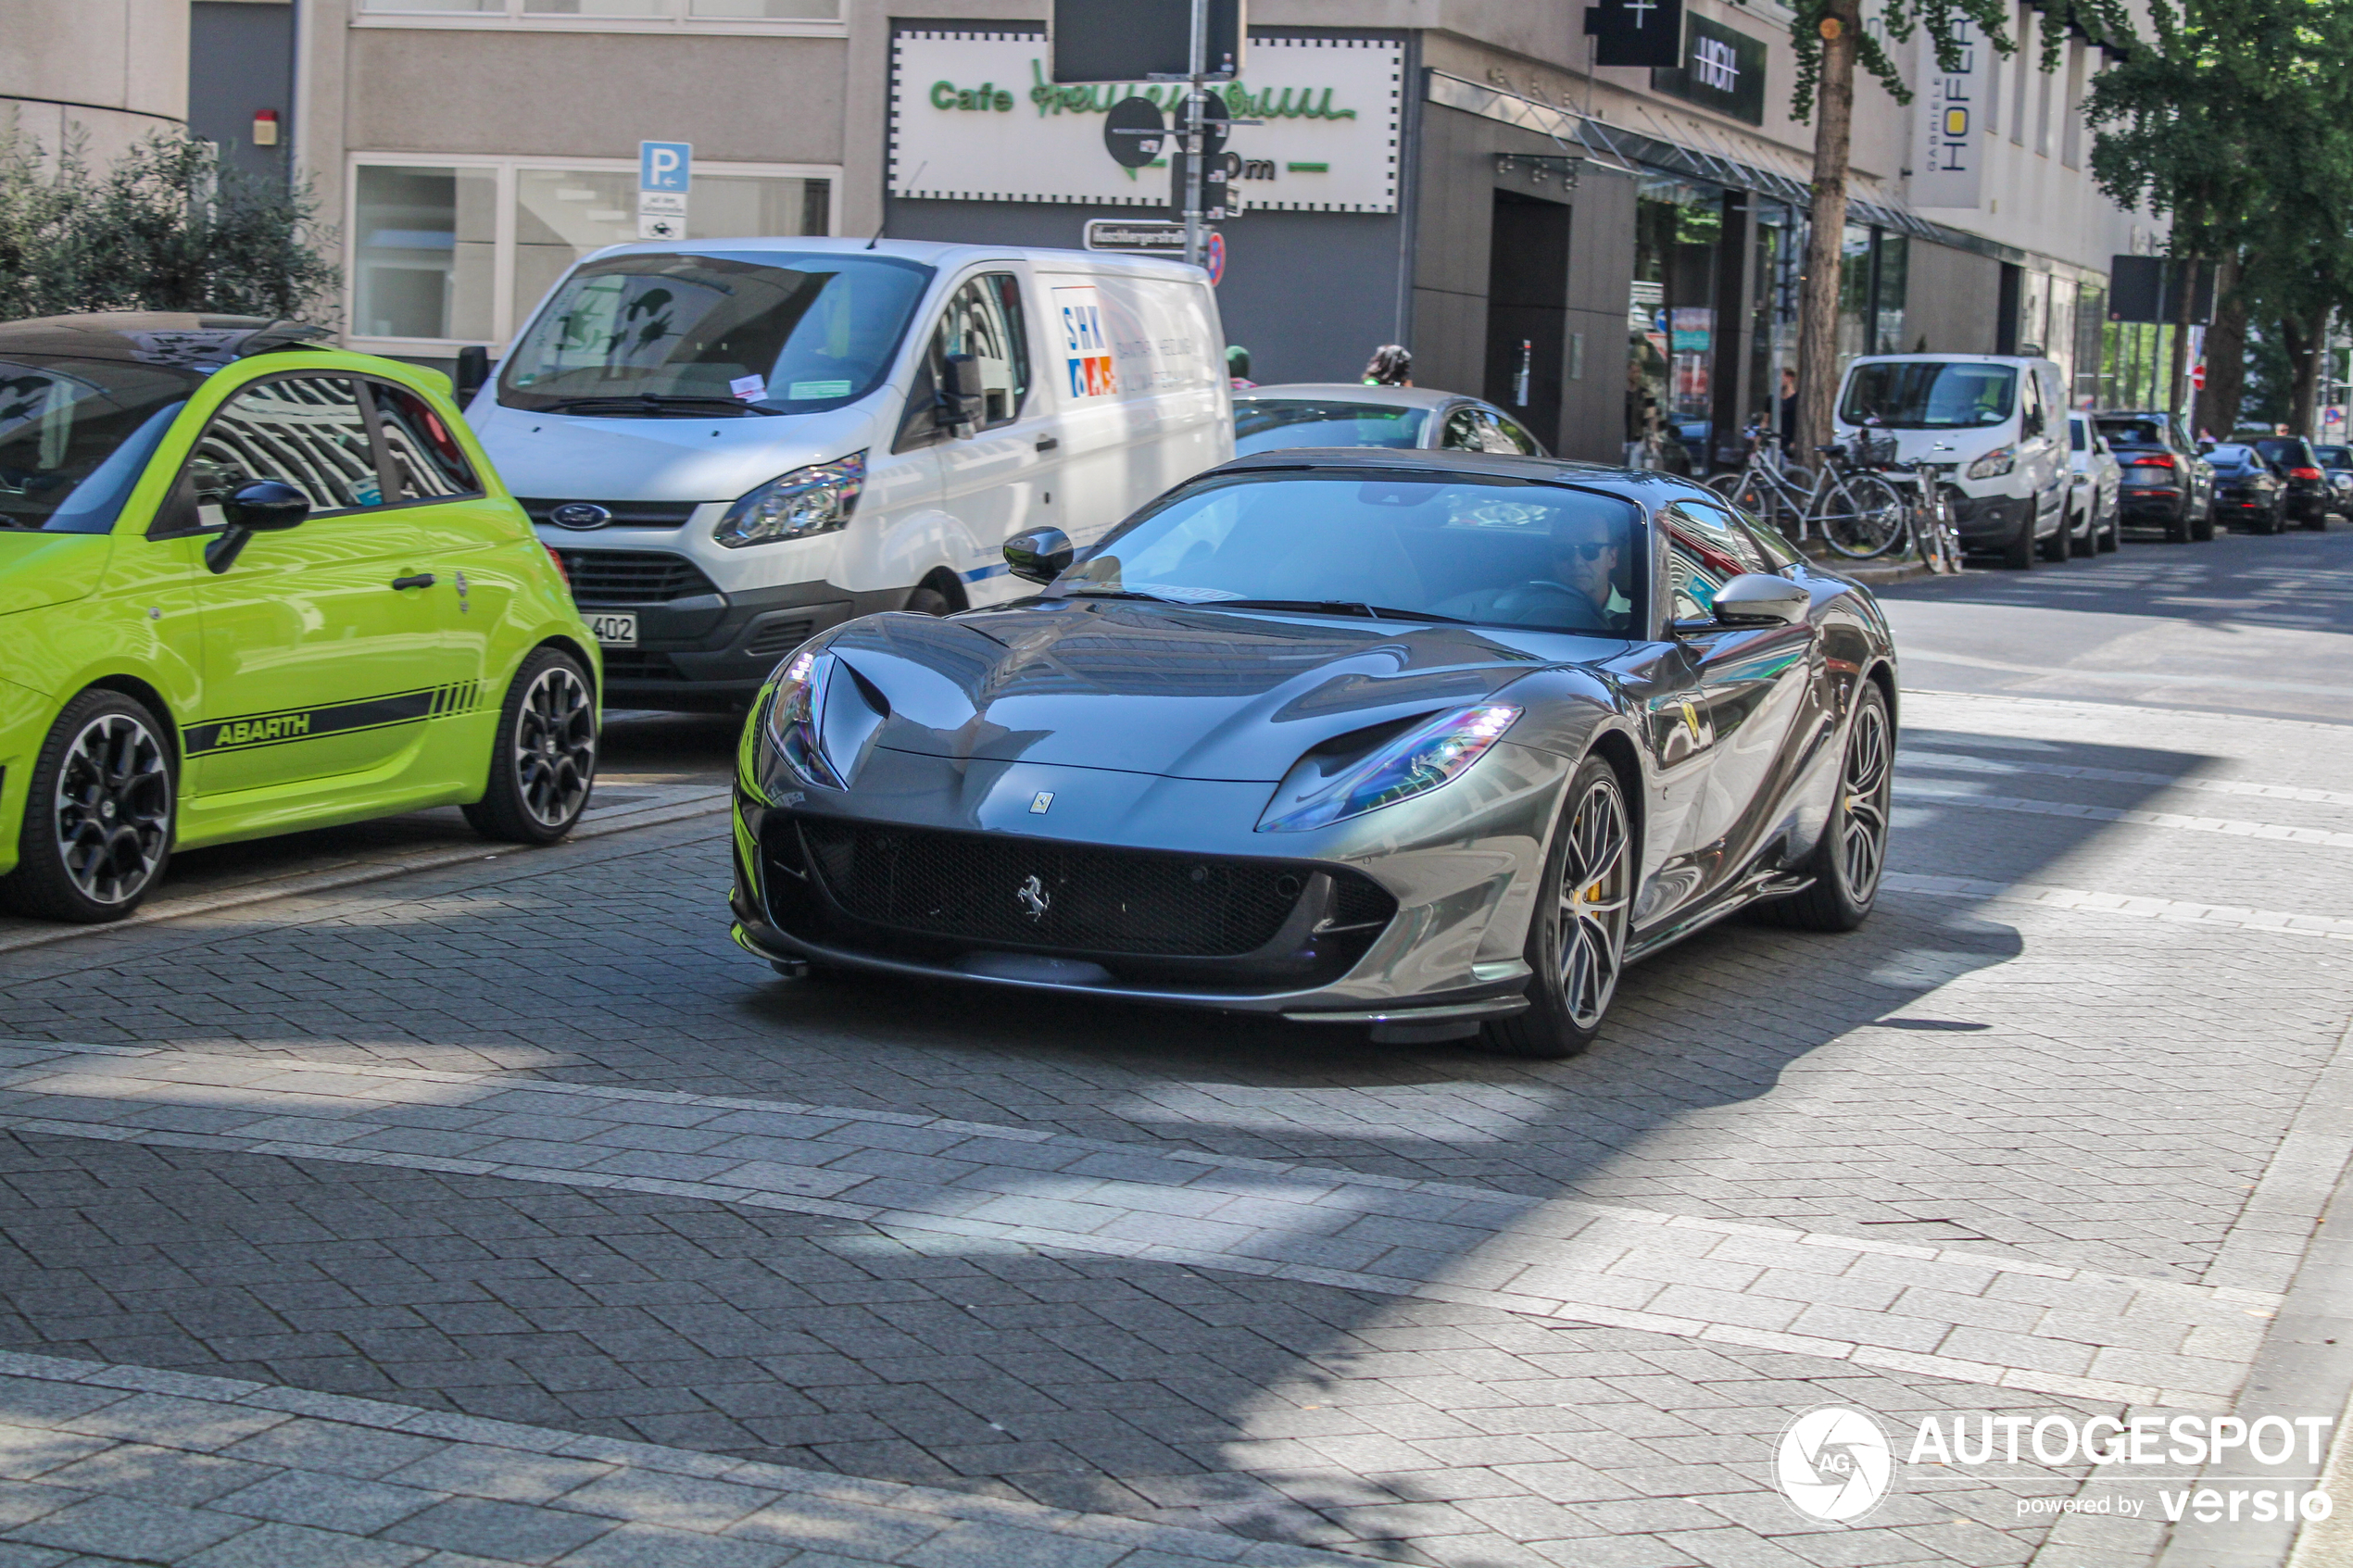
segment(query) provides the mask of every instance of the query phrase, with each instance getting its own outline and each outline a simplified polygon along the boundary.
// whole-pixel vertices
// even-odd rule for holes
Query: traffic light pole
[[[1202,265],[1204,247],[1202,199],[1205,181],[1204,82],[1207,70],[1209,0],[1191,0],[1186,130],[1187,170],[1183,220],[1186,262],[1197,266]]]

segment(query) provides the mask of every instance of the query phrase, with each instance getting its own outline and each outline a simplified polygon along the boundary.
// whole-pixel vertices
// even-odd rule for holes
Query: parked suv
[[[1871,420],[1895,437],[1898,461],[1946,465],[1958,495],[1955,522],[1965,548],[1999,552],[2006,567],[2031,568],[2037,553],[2053,561],[2067,558],[2071,476],[2063,382],[2057,364],[2045,358],[1961,354],[1915,354],[1860,358],[1852,362],[1835,407],[1835,434],[1845,441]]]
[[[2323,530],[2334,492],[2319,457],[2310,443],[2301,437],[2266,437],[2251,443],[2281,473],[2285,483],[2285,515],[2308,530]]]
[[[2175,415],[2161,411],[2108,411],[2095,416],[2122,468],[2122,521],[2128,526],[2161,529],[2170,543],[2211,540],[2215,526],[2211,504],[2213,475]]]

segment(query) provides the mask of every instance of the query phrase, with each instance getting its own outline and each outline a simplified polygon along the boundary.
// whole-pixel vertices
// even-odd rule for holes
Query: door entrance
[[[1560,449],[1570,211],[1568,206],[1499,190],[1493,192],[1484,396],[1517,415],[1550,448]]]

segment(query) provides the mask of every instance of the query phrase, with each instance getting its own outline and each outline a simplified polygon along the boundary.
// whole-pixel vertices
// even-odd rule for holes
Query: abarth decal
[[[199,722],[186,727],[183,748],[188,756],[258,747],[423,721],[471,711],[479,702],[480,683],[465,682],[330,705]]]

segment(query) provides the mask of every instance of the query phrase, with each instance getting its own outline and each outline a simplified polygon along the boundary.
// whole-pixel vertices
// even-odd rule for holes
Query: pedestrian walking
[[[1389,386],[1412,386],[1411,371],[1412,358],[1410,352],[1402,345],[1391,344],[1378,347],[1365,368],[1362,379],[1363,384]]]
[[[1784,455],[1793,451],[1796,441],[1797,411],[1797,378],[1793,369],[1783,368],[1781,371],[1778,423]]]

